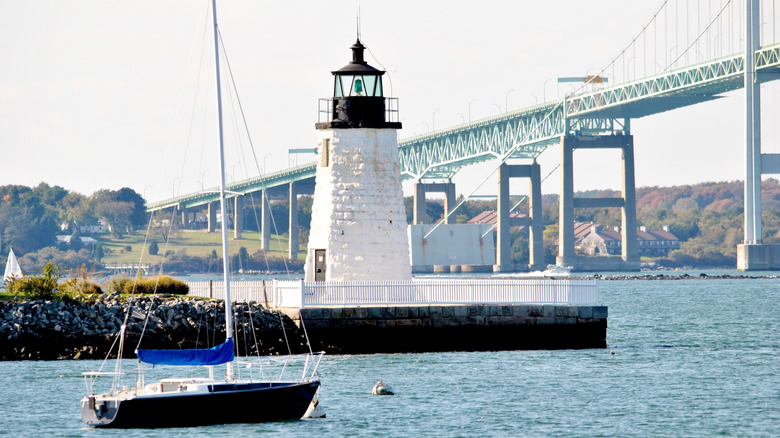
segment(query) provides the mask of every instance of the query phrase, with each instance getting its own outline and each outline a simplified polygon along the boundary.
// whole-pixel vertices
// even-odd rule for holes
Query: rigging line
[[[253,315],[255,314],[252,302],[248,303],[249,320],[253,338],[255,346],[255,351],[258,358],[260,357],[260,351],[259,346],[261,346],[262,342],[257,336],[256,327],[255,329]],[[249,354],[246,355],[249,356]]]
[[[483,184],[493,177],[501,165],[505,163],[518,148],[527,142],[531,134],[539,131],[546,120],[550,118],[556,111],[566,103],[566,97],[563,100],[555,104],[545,115],[540,121],[532,125],[530,129],[525,133],[523,138],[519,141],[515,140],[513,146],[501,157],[501,161],[487,177],[474,189],[446,215],[444,219],[437,223],[421,240],[425,240],[459,208],[479,190]],[[545,151],[550,148],[546,148],[533,157],[534,161]],[[516,135],[520,135],[519,127]]]
[[[234,133],[236,141],[235,146],[236,156],[240,157],[238,164],[244,163],[244,174],[249,175],[245,164],[247,161],[244,150],[242,138],[240,134],[239,121],[235,114],[241,113],[244,128],[250,141],[250,148],[254,149],[249,132],[248,126],[240,100],[235,80],[233,76],[225,46],[220,34],[220,46],[222,51],[223,57],[229,77],[228,86],[229,92],[227,93],[230,101],[230,108],[234,117],[232,116]],[[233,184],[237,175],[233,171]],[[236,105],[237,101],[239,110],[236,112]]]
[[[178,116],[181,110],[184,92],[184,84],[186,81],[182,80],[182,86],[179,93],[179,98],[177,101],[177,105],[174,118],[174,121],[178,119]],[[169,134],[168,145],[165,152],[163,162],[168,163],[171,152],[173,141],[173,128],[171,128]],[[190,52],[188,65],[192,63],[193,53],[195,52],[197,32],[193,36],[190,48]],[[160,188],[162,185],[162,178],[166,171],[162,171],[158,179],[157,186],[158,194]],[[185,148],[184,158],[186,161],[187,151]],[[206,14],[206,25],[208,22],[208,11]],[[203,53],[203,43],[201,43],[201,50]],[[195,106],[193,103],[193,115],[194,113]],[[172,197],[175,197],[175,193],[172,193]],[[183,175],[183,167],[181,172]],[[201,53],[201,60],[203,56]],[[192,120],[190,125],[192,127]]]
[[[245,114],[237,88],[236,82],[234,78],[232,69],[220,31],[218,30],[219,41],[221,46],[227,68],[228,75],[234,91],[244,126],[252,154],[259,174],[261,175],[264,173],[265,169],[261,173],[258,159],[247,123]],[[245,167],[245,173],[248,174]]]
[[[257,170],[260,175],[265,174],[265,168],[261,173],[258,159],[251,137],[242,104],[238,93],[236,84],[224,45],[224,42],[221,36],[221,32],[218,30],[217,32],[222,50],[224,55],[229,77],[235,91],[238,104],[250,146]],[[278,230],[276,224],[270,204],[270,197],[266,197],[267,207],[269,211],[273,228],[277,236],[279,236]],[[281,257],[285,266],[285,270],[289,273],[289,267],[285,257]],[[283,254],[283,249],[281,246],[281,241],[277,239],[280,250]],[[264,248],[263,253],[265,254]]]
[[[187,158],[189,150],[189,146],[193,136],[193,131],[198,99],[201,93],[199,87],[196,87],[196,91],[193,102],[193,107],[190,119],[190,123],[184,150],[184,154],[182,158],[182,166],[179,175],[179,188],[174,187],[175,193],[171,194],[175,198],[177,193],[179,193],[184,176],[185,171],[187,167]],[[203,33],[203,38],[201,42],[201,52],[200,61],[198,64],[198,71],[196,84],[200,84],[203,70],[203,61],[206,56],[206,45],[208,33],[209,21],[209,10],[207,9],[205,16],[204,28]],[[206,125],[204,122],[201,135],[201,156],[199,166],[199,170],[203,168],[204,141],[206,129]],[[205,95],[208,95],[211,85],[211,81],[207,81]],[[204,105],[204,120],[206,119],[207,107]],[[209,66],[211,61],[209,57]]]
[[[268,196],[265,201],[269,210],[269,214],[271,221],[272,226],[274,233],[278,236],[280,235],[278,231],[276,222],[270,204],[270,196]],[[281,243],[281,239],[276,238],[279,247],[279,251],[283,254],[284,250]],[[285,269],[289,272],[288,264],[285,257],[282,257],[285,267]]]
[[[528,197],[527,195],[523,195],[521,199],[510,209],[510,213],[522,204]],[[561,166],[559,162],[543,179],[542,177],[541,182],[545,181]],[[482,238],[486,237],[488,233],[497,227],[497,223],[492,225],[490,229],[486,231],[486,233],[482,235],[481,239]]]
[[[663,71],[668,71],[670,67],[684,56],[691,48],[708,30],[721,15],[725,9],[731,2],[731,0],[729,0],[726,4],[719,12],[715,17],[707,26],[703,32],[699,35],[697,37],[694,41],[689,44],[683,52],[678,55],[678,57]]]
[[[235,357],[239,357],[239,338],[238,340],[239,333],[238,331],[239,323],[238,319],[241,314],[238,308],[240,303],[236,300],[235,305],[230,307],[234,316],[230,319],[233,323],[233,336],[235,340],[234,345],[234,353]],[[238,378],[240,381],[241,375],[241,367],[238,367]],[[244,343],[246,337],[244,332]]]
[[[626,52],[634,43],[645,31],[651,23],[655,20],[658,15],[664,8],[668,2],[668,0],[664,0],[663,4],[659,8],[650,20],[621,52],[609,63],[596,75],[589,81],[582,85],[580,87],[577,91],[584,89],[586,84],[591,83],[591,81],[595,79],[595,76],[600,76],[608,69],[610,65],[614,66],[618,58],[625,55]]]
[[[310,354],[313,354],[313,352],[309,339],[306,328],[305,327],[303,315],[300,311],[299,316],[301,324],[302,329],[303,329],[306,342],[307,347],[308,346]]]
[[[197,324],[196,337],[195,344],[195,348],[198,348],[199,341],[200,335],[201,327],[203,323],[203,313],[199,312],[199,316]]]
[[[368,46],[366,46],[366,49],[377,64],[387,73],[387,77],[390,85],[390,96],[387,96],[391,98],[393,97],[393,87],[391,74],[373,54]]]
[[[141,343],[145,335],[152,311],[156,304],[155,299],[158,295],[159,285],[162,278],[164,262],[166,258],[167,250],[169,243],[175,220],[176,211],[176,207],[174,207],[171,213],[171,219],[168,225],[168,230],[165,234],[165,242],[163,246],[163,254],[160,263],[159,274],[155,277],[156,279],[151,298],[150,296],[149,306],[146,312],[140,336],[136,345],[136,349],[140,348]],[[143,245],[139,262],[143,259],[143,253],[145,252],[146,244],[151,228],[152,219],[154,215],[154,211],[150,216],[149,222]],[[133,284],[133,294],[135,293],[138,282],[138,278],[136,278]],[[142,268],[139,266],[139,274]]]
[[[260,239],[262,242],[262,231],[261,227],[260,220],[257,214],[257,206],[254,199],[254,193],[249,193],[250,201],[252,208],[252,212],[254,217],[257,230],[260,235]],[[264,244],[261,244],[261,248],[260,250],[263,255],[263,258],[265,262],[267,270],[270,272],[270,266],[268,262],[267,255]],[[261,197],[261,209],[262,207],[262,195]]]
[[[283,317],[281,312],[278,312],[279,317],[282,330],[285,342],[286,347],[287,346],[289,356],[290,355],[292,355],[291,349],[289,343],[288,337],[287,336],[284,322]]]

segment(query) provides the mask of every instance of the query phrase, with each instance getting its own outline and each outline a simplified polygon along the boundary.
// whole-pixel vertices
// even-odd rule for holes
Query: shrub
[[[149,245],[148,250],[149,254],[152,255],[157,255],[159,250],[159,249],[158,245],[156,241],[152,241]]]
[[[86,279],[72,279],[60,285],[60,292],[64,294],[75,295],[85,294],[89,295],[98,294],[102,294],[101,286],[97,283]]]
[[[109,280],[105,285],[106,291],[110,293],[124,293],[127,284],[132,282],[132,280],[126,277],[116,277]]]
[[[59,266],[53,262],[49,262],[44,266],[42,275],[23,276],[22,278],[10,280],[7,284],[7,291],[15,295],[22,295],[34,299],[52,299],[58,293]]]
[[[156,276],[148,278],[139,278],[132,280],[127,279],[123,286],[122,293],[129,294],[165,294],[184,295],[188,294],[189,289],[186,283],[168,276]]]

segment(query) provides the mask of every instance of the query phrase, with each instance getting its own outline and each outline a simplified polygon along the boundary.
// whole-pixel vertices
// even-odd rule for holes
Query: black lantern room
[[[401,123],[397,121],[398,117],[397,108],[397,99],[386,99],[383,95],[382,76],[386,73],[369,65],[364,61],[364,54],[365,46],[358,40],[351,47],[353,58],[350,63],[338,70],[331,72],[334,76],[334,90],[332,98],[320,100],[320,112],[328,115],[328,121],[316,123],[317,129],[340,128],[384,128],[401,129]]]

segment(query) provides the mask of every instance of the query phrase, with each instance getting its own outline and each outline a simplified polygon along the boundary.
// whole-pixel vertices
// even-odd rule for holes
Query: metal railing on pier
[[[311,307],[402,306],[492,304],[500,305],[517,304],[598,305],[599,298],[597,280],[507,279],[463,279],[396,281],[319,282],[289,281],[231,281],[231,296],[233,301],[261,302],[268,307],[283,307],[300,308]],[[224,281],[196,281],[188,283],[191,296],[219,299],[224,299]]]
[[[295,307],[299,308],[329,306],[397,306],[485,304],[539,304],[598,305],[598,289],[596,280],[530,280],[457,279],[459,280],[421,280],[376,282],[372,281],[358,282],[328,282],[274,281],[273,290],[273,302],[276,307]]]

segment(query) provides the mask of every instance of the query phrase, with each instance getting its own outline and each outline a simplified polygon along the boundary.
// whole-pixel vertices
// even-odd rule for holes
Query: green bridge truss
[[[533,159],[549,146],[558,143],[562,135],[572,133],[591,135],[629,131],[628,120],[638,118],[719,98],[721,94],[743,87],[744,55],[736,54],[665,72],[634,81],[584,92],[496,116],[454,126],[450,128],[401,140],[399,146],[402,177],[406,179],[449,179],[463,167],[490,160],[510,158]],[[282,189],[294,182],[313,183],[316,169],[314,162],[227,185],[228,196],[244,195],[266,189]],[[758,80],[762,82],[780,79],[780,42],[760,48],[756,53],[756,68]],[[184,195],[147,205],[148,212],[175,207],[190,208],[218,201],[217,189]]]

